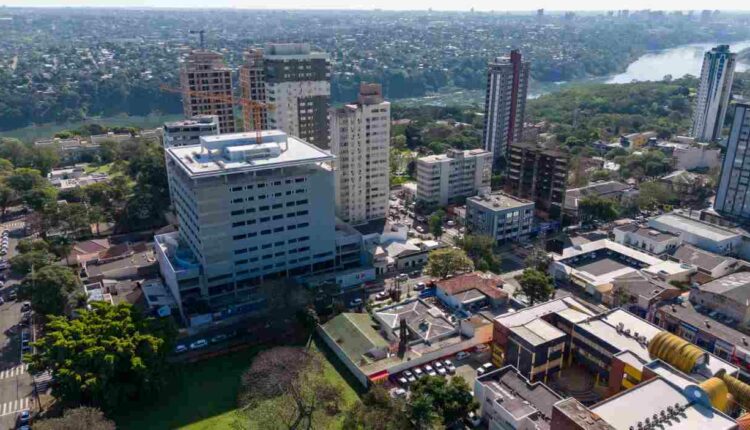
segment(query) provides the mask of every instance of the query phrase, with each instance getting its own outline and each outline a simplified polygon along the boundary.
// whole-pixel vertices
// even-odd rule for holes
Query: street
[[[34,394],[32,377],[27,371],[27,364],[21,362],[19,322],[22,314],[21,309],[22,303],[9,300],[8,295],[11,290],[15,289],[20,280],[12,276],[8,270],[6,273],[9,277],[0,290],[0,294],[7,302],[0,306],[0,367],[0,430],[11,429],[15,428],[18,413],[25,409],[32,409],[36,401]],[[23,221],[16,220],[2,224],[2,230],[11,230],[9,241],[8,253],[5,257],[9,260],[13,256],[18,241],[22,236]]]

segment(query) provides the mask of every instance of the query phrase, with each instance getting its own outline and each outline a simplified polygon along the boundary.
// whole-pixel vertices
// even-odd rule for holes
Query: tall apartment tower
[[[155,249],[162,276],[184,315],[204,314],[205,304],[212,311],[230,310],[232,314],[263,308],[263,300],[258,294],[258,285],[267,281],[329,271],[336,266],[336,232],[334,206],[334,177],[329,165],[333,158],[331,154],[308,143],[279,131],[263,131],[261,143],[256,142],[256,134],[252,132],[200,137],[201,144],[166,148],[173,205],[180,225],[179,231],[155,236]]]
[[[545,149],[534,144],[528,143],[517,143],[511,145],[508,160],[508,169],[505,181],[505,191],[517,197],[535,201],[537,214],[546,219],[561,219],[566,192],[569,155],[561,151]]]
[[[189,118],[199,115],[216,115],[219,120],[219,125],[221,133],[232,133],[236,131],[234,112],[232,88],[232,71],[225,63],[222,55],[213,51],[195,50],[188,55],[181,67],[180,74],[180,80],[183,93],[183,108],[185,117]]]
[[[729,102],[737,54],[730,52],[729,45],[720,45],[705,53],[704,58],[694,112],[691,136],[700,141],[714,142],[720,139],[725,117]]]
[[[300,138],[322,148],[329,148],[329,128],[328,111],[330,104],[330,87],[331,65],[327,54],[320,52],[313,52],[309,44],[268,44],[262,49],[258,48],[248,50],[245,55],[245,63],[240,70],[240,86],[243,97],[272,105],[261,113],[261,129],[277,129]]]
[[[496,58],[488,67],[486,96],[485,104],[484,145],[486,150],[492,152],[494,161],[505,158],[509,147],[512,143],[520,141],[523,127],[529,75],[530,63],[523,60],[520,51],[512,50],[509,56]]]
[[[731,218],[737,218],[745,221],[750,220],[750,104],[737,104],[727,144],[727,151],[723,163],[714,206],[717,211]]]
[[[331,111],[331,152],[337,157],[335,173],[336,197],[336,207],[339,218],[354,225],[385,218],[387,213],[389,200],[389,181],[390,169],[389,165],[390,131],[390,103],[383,99],[381,85],[361,83],[357,101]]]

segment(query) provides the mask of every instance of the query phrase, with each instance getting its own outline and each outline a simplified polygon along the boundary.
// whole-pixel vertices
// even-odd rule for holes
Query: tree
[[[44,251],[32,251],[30,252],[16,255],[9,260],[13,272],[17,274],[24,275],[31,272],[32,268],[38,270],[51,264],[54,260],[53,256],[48,252]]]
[[[429,228],[430,233],[434,235],[436,238],[441,236],[443,232],[443,227],[442,227],[446,213],[441,209],[431,214],[428,220]]]
[[[608,222],[618,218],[619,212],[617,207],[617,203],[613,200],[593,195],[585,197],[578,202],[578,207],[579,217],[583,223],[591,223],[597,221]]]
[[[450,382],[441,377],[428,377],[419,380],[413,385],[410,405],[412,420],[418,424],[417,428],[430,428],[435,425],[435,414],[439,417],[441,422],[448,427],[457,422],[479,406],[472,396],[471,389],[461,375],[451,378]],[[427,405],[431,408],[434,414],[429,413]]]
[[[339,411],[343,401],[340,388],[325,377],[323,360],[318,351],[292,347],[277,347],[259,353],[248,370],[242,376],[239,398],[240,418],[237,423],[238,427],[244,429],[298,429],[329,428]]]
[[[677,199],[676,195],[663,184],[656,182],[645,182],[640,185],[638,196],[636,200],[638,207],[643,210],[652,210],[663,205],[675,202]]]
[[[489,270],[495,272],[500,272],[501,268],[501,260],[499,256],[494,253],[495,240],[491,237],[486,235],[475,235],[467,234],[462,238],[457,240],[456,245],[465,251],[467,255],[472,261],[478,270]]]
[[[158,392],[163,383],[167,367],[166,359],[172,347],[176,332],[171,320],[147,317],[129,304],[112,305],[102,302],[91,302],[91,310],[79,309],[75,320],[62,316],[50,316],[42,338],[35,343],[36,351],[30,358],[30,372],[50,371],[52,375],[52,394],[66,407],[85,405],[102,408],[106,412],[110,412],[123,405],[126,401],[150,396]]]
[[[6,178],[7,185],[17,192],[20,196],[33,189],[44,185],[45,181],[39,170],[28,168],[17,168],[11,175]]]
[[[428,262],[425,269],[428,274],[441,278],[445,278],[457,272],[468,272],[473,270],[473,263],[462,249],[456,248],[446,248],[434,250],[428,255]]]
[[[382,385],[377,384],[372,386],[368,392],[364,395],[361,402],[357,402],[345,413],[342,426],[343,430],[409,430],[414,428],[406,412],[406,406],[405,402],[399,399],[391,397],[389,393]]]
[[[34,251],[49,251],[49,244],[45,240],[39,239],[35,240],[29,239],[22,239],[17,243],[16,250],[19,254],[22,254]]]
[[[308,335],[307,347],[309,348],[311,344],[314,331],[317,327],[320,322],[317,312],[313,306],[309,306],[304,309],[297,311],[297,318],[303,328],[307,331]]]
[[[89,407],[78,407],[80,408],[69,409],[65,411],[62,417],[39,420],[34,422],[34,430],[117,430],[114,422],[106,418],[101,410]]]
[[[540,246],[535,246],[529,253],[524,261],[526,267],[535,269],[541,272],[546,273],[552,260],[552,258],[547,251],[546,251]]]
[[[554,295],[554,286],[549,275],[536,269],[530,268],[526,268],[523,272],[519,281],[520,288],[515,291],[514,295],[522,295],[526,297],[529,306],[549,300]]]
[[[43,185],[31,189],[24,193],[23,200],[25,204],[35,211],[42,211],[56,203],[58,198],[58,189],[48,185]]]
[[[0,220],[4,219],[8,208],[11,204],[15,198],[14,190],[4,184],[0,183]]]
[[[70,297],[72,293],[79,289],[80,283],[75,273],[67,267],[54,265],[49,265],[36,269],[31,273],[22,281],[19,291],[19,296],[25,299],[29,299],[35,312],[44,315],[61,315],[64,313]]]

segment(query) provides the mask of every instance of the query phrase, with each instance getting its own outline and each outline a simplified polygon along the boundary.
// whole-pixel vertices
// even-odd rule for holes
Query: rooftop
[[[681,232],[688,232],[693,235],[700,236],[712,241],[721,241],[735,239],[739,234],[727,229],[678,214],[673,212],[658,216],[649,220],[649,225],[658,229],[663,225]]]
[[[676,406],[684,407],[681,412],[672,418],[661,422],[659,429],[701,430],[705,429],[720,430],[736,428],[736,423],[728,416],[712,408],[704,392],[702,402],[687,397],[688,393],[671,384],[661,377],[657,377],[647,381],[593,406],[590,410],[618,430],[628,430],[632,428],[637,428],[638,424],[661,414]]]
[[[522,325],[515,326],[510,328],[510,331],[534,346],[541,345],[554,340],[560,339],[565,337],[565,333],[554,326],[541,319],[535,319]]]
[[[734,264],[738,263],[734,258],[718,255],[698,248],[689,244],[682,244],[672,253],[671,258],[683,263],[688,263],[707,271],[711,271],[720,265],[725,263]]]
[[[500,369],[490,372],[480,377],[476,380],[483,385],[486,391],[486,396],[503,408],[517,420],[526,417],[535,422],[539,430],[548,429],[554,404],[562,398],[540,381],[531,383],[519,373],[514,366],[506,366]]]
[[[380,351],[386,349],[389,345],[373,326],[378,324],[372,320],[369,314],[355,313],[342,313],[325,323],[321,327],[336,343],[353,363],[359,363],[363,360],[367,360],[381,355]]]
[[[263,131],[261,143],[257,143],[255,132],[214,135],[201,137],[201,144],[176,147],[166,149],[168,155],[191,177],[204,177],[315,163],[333,160],[333,156],[328,152],[297,138],[277,130]]]
[[[405,320],[407,325],[412,333],[423,340],[430,341],[439,339],[456,331],[456,327],[448,319],[442,311],[427,304],[420,299],[415,299],[399,303],[395,305],[381,309],[376,312],[377,317],[384,322],[391,331],[397,329],[401,320]]]
[[[583,330],[612,346],[619,352],[628,350],[646,363],[651,360],[648,350],[648,342],[655,336],[664,330],[622,309],[618,308],[578,324],[575,330]]]
[[[600,417],[573,397],[569,397],[554,404],[554,409],[566,417],[584,430],[614,430],[614,428]]]
[[[658,278],[647,274],[642,271],[634,271],[621,276],[614,279],[613,282],[616,287],[621,288],[633,296],[638,296],[650,299],[656,296],[666,290],[678,290],[678,288],[665,282]]]
[[[483,149],[471,149],[467,150],[454,150],[447,153],[430,155],[418,158],[418,162],[432,163],[449,162],[449,161],[463,158],[467,158],[483,156],[491,156],[490,152]]]
[[[691,326],[733,345],[737,348],[746,352],[750,356],[750,344],[748,344],[750,337],[726,325],[699,312],[690,301],[685,300],[678,304],[663,303],[658,305],[658,309],[667,314],[672,318]]]
[[[535,204],[531,201],[523,199],[501,192],[495,192],[485,195],[480,195],[468,198],[467,200],[475,204],[482,206],[487,209],[496,211],[501,210],[517,208]]]
[[[750,307],[750,272],[738,272],[717,279],[702,285],[698,288],[702,292],[707,292],[720,295],[734,302],[746,307]]]
[[[677,235],[667,232],[662,232],[656,229],[645,227],[635,223],[627,225],[616,227],[615,230],[632,233],[633,234],[654,242],[666,242],[671,240],[678,239]]]
[[[508,298],[508,294],[502,290],[502,286],[505,282],[500,278],[488,273],[477,272],[473,272],[436,281],[437,288],[441,289],[448,295],[457,295],[472,290],[478,290],[483,294],[494,299]]]
[[[523,325],[549,314],[555,313],[571,322],[575,324],[588,318],[596,314],[580,302],[570,296],[546,302],[511,313],[505,314],[495,318],[496,322],[503,326],[510,328]]]

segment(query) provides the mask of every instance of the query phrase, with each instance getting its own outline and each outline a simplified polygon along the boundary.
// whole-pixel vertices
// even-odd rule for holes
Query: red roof
[[[505,282],[498,277],[493,275],[478,272],[474,272],[436,281],[436,286],[442,290],[448,295],[456,295],[474,289],[478,290],[492,299],[502,299],[508,297],[508,293],[500,289]]]

